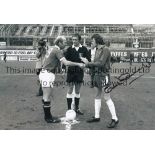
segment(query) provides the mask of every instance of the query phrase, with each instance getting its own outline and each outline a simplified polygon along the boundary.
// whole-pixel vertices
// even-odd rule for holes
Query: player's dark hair
[[[97,44],[102,45],[106,44],[105,43],[102,37],[98,34],[94,34],[91,38],[91,39],[95,39],[96,43]]]
[[[46,46],[46,41],[44,39],[40,39],[38,43],[38,45],[44,47],[42,46]]]
[[[75,33],[75,35],[74,33],[72,37],[77,37],[80,42],[81,40],[81,35],[77,33]]]

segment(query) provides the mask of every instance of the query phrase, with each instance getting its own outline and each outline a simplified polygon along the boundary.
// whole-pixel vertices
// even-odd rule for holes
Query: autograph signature
[[[127,72],[120,75],[121,76],[115,77],[117,80],[115,83],[112,83],[108,86],[104,88],[104,92],[107,93],[109,93],[118,86],[124,84],[128,80],[134,75],[138,72],[146,68],[150,69],[151,65],[151,63],[147,63],[147,64],[142,63],[142,66],[135,71],[136,72],[131,73],[131,74]],[[129,85],[135,81],[139,78],[143,76],[145,74],[143,74],[139,76],[129,82]]]

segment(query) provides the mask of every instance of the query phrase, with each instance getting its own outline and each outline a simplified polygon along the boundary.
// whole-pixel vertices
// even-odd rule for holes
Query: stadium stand
[[[41,36],[45,36],[46,34],[46,30],[47,32],[48,25],[43,25],[43,26],[42,30],[40,34]]]
[[[86,46],[90,46],[90,38],[93,34],[97,33],[101,34],[105,41],[107,45],[112,51],[116,50],[123,51],[128,51],[126,50],[134,51],[140,49],[150,49],[154,50],[155,48],[155,24],[145,24],[141,25],[135,24],[0,24],[0,49],[17,50],[31,49],[35,49],[37,40],[40,38],[48,38],[49,41],[51,46],[52,46],[55,38],[60,35],[64,35],[67,37],[67,41],[70,46],[71,42],[71,36],[76,33],[79,33],[82,37],[82,43],[86,45]]]
[[[36,36],[38,34],[39,30],[39,26],[37,26],[34,30],[32,34],[34,36]]]
[[[24,36],[28,36],[29,33],[32,28],[32,25],[28,26],[27,25],[25,32],[24,31]]]
[[[73,34],[75,33],[79,33],[84,37],[88,38],[95,33],[100,33],[104,38],[105,39],[111,42],[118,42],[118,43],[122,42],[126,42],[127,48],[129,45],[128,41],[129,42],[133,42],[134,38],[138,37],[139,42],[141,42],[142,49],[143,48],[151,48],[153,45],[154,35],[153,35],[155,31],[154,25],[146,25],[143,27],[135,25],[129,24],[99,24],[93,25],[89,24],[85,25],[68,24],[70,25],[65,24],[61,25],[61,24],[32,24],[1,24],[0,27],[0,37],[2,38],[7,36],[9,38],[14,37],[14,38],[18,37],[22,38],[27,37],[35,38],[40,37],[54,38],[61,34],[66,36],[69,37]]]

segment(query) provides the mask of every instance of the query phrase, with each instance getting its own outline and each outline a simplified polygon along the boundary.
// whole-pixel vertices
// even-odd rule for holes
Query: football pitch
[[[35,72],[35,62],[5,62],[0,61],[0,119],[0,129],[3,130],[65,130],[65,125],[61,123],[55,124],[49,124],[44,121],[43,117],[43,112],[41,98],[36,96],[37,91],[39,87],[37,83],[38,78]],[[118,117],[120,121],[118,125],[114,130],[155,130],[155,100],[154,96],[155,92],[155,64],[151,64],[150,71],[145,67],[140,70],[140,73],[136,73],[123,85],[119,85],[111,91],[111,96],[115,104],[116,109]],[[84,81],[85,81],[81,89],[80,109],[84,112],[84,116],[77,116],[79,123],[72,125],[72,130],[107,130],[106,124],[111,120],[111,117],[107,106],[103,98],[102,99],[101,118],[100,122],[90,124],[85,121],[94,115],[94,106],[95,88],[90,88],[89,85],[90,78],[89,75],[85,74]],[[65,83],[65,75],[58,74],[56,77],[57,84],[54,88],[53,97],[54,102],[52,104],[51,111],[53,115],[61,118],[64,117],[67,110],[66,96],[67,90],[67,86]],[[141,64],[135,63],[131,66],[127,63],[114,63],[112,66],[112,80],[114,81],[117,79],[113,76],[118,76],[126,71],[129,72],[139,68],[143,65]],[[130,84],[131,80],[139,76],[141,74],[145,74],[134,81]]]

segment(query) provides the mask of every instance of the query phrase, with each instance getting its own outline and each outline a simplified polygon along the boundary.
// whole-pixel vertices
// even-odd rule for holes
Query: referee
[[[84,75],[84,70],[77,66],[69,66],[67,72],[67,78],[66,82],[67,82],[69,87],[68,90],[66,97],[67,99],[68,110],[71,109],[72,100],[74,96],[72,95],[74,86],[75,88],[75,96],[74,100],[75,102],[75,112],[80,115],[83,115],[83,112],[81,112],[79,107],[80,95],[80,89],[83,81]],[[83,62],[81,60],[81,57],[83,57],[90,61],[90,54],[85,46],[80,45],[81,37],[79,34],[75,34],[72,36],[72,40],[73,44],[72,46],[68,48],[67,52],[65,52],[65,56],[68,61],[70,61],[79,63]]]

